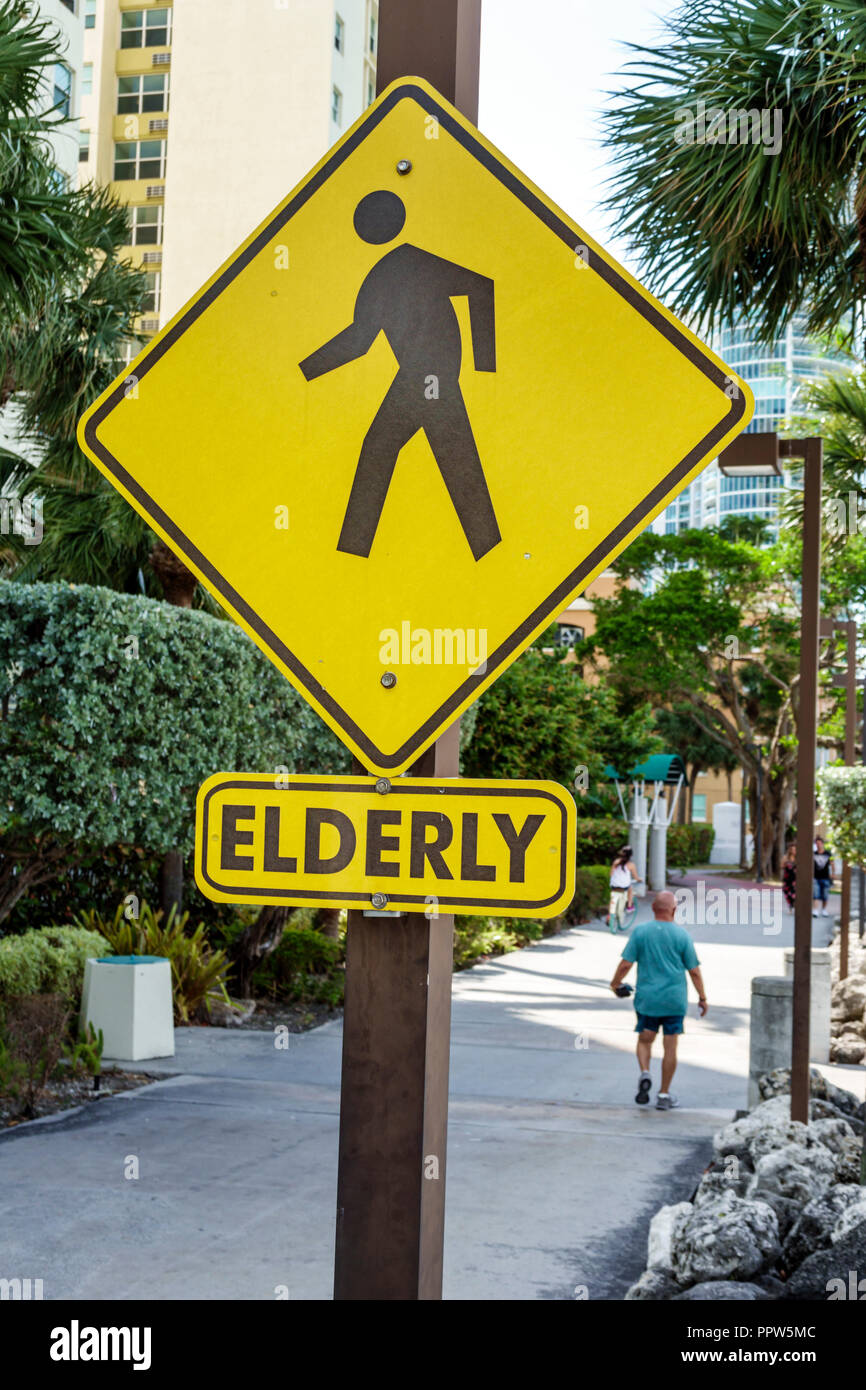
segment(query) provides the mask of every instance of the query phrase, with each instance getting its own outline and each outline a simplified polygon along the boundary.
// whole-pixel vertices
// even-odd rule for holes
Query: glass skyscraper
[[[758,342],[753,332],[745,323],[718,334],[711,345],[721,358],[749,384],[755,396],[756,410],[746,432],[782,431],[782,424],[802,410],[798,392],[805,381],[852,366],[852,359],[843,353],[827,351],[804,335],[801,322],[793,320],[783,337],[770,344]],[[791,471],[786,469],[782,478],[765,476],[730,478],[722,476],[715,461],[652,522],[652,529],[659,534],[673,534],[689,528],[717,525],[730,515],[756,517],[775,523],[780,490],[791,483]]]

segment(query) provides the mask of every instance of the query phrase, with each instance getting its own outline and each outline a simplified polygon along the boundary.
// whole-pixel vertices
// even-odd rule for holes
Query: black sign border
[[[583,562],[573,570],[488,658],[483,671],[473,673],[392,755],[382,752],[310,672],[98,439],[99,426],[126,396],[127,375],[86,422],[84,436],[89,448],[164,532],[256,634],[268,650],[287,667],[375,769],[390,771],[412,759],[432,734],[442,733],[450,717],[541,623],[555,615],[622,538],[638,525],[672,486],[686,476],[745,413],[745,398],[737,389],[727,413]],[[400,100],[413,99],[432,116],[484,167],[569,247],[574,250],[575,232],[428,92],[410,79],[395,86],[290,200],[163,336],[134,370],[138,382],[355,150]],[[732,379],[705,356],[702,350],[590,247],[580,248],[583,260],[723,392]]]

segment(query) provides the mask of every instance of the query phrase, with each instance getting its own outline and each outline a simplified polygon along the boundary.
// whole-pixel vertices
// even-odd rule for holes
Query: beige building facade
[[[82,143],[79,177],[105,184],[131,208],[132,226],[128,257],[149,276],[149,297],[139,330],[150,335],[164,325],[287,194],[374,98],[378,0],[177,0],[167,5],[148,0],[77,0],[86,7],[84,37],[85,89],[81,104]]]

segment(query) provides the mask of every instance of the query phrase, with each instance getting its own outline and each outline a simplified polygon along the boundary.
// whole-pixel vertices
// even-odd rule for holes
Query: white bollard
[[[826,949],[813,949],[811,953],[810,1016],[810,1041],[809,1060],[815,1062],[830,1062],[831,1016],[831,952]],[[794,948],[785,949],[785,976],[793,980]]]
[[[171,969],[169,959],[151,956],[127,956],[86,959],[81,1012],[82,1025],[89,1023],[104,1034],[103,1057],[131,1061],[175,1056]]]
[[[757,1082],[761,1075],[780,1067],[790,1067],[792,1046],[793,979],[784,977],[754,977],[751,983],[750,1036],[748,1105],[751,1110],[761,1100]]]

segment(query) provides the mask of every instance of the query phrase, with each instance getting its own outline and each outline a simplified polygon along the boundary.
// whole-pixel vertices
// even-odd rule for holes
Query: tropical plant
[[[609,202],[651,288],[706,329],[746,316],[767,338],[775,338],[794,313],[803,312],[808,333],[832,332],[840,323],[850,332],[862,309],[866,287],[866,9],[861,0],[686,0],[664,22],[666,34],[655,46],[632,45],[622,88],[612,94],[605,118],[608,146],[615,168]]]
[[[98,1080],[101,1070],[102,1055],[104,1048],[104,1035],[102,1029],[96,1030],[92,1024],[88,1022],[75,1041],[64,1045],[63,1055],[69,1067],[70,1074],[74,1076],[82,1072],[92,1075],[98,1089]]]
[[[186,1025],[195,1020],[207,1017],[214,1002],[230,1003],[226,987],[230,964],[225,952],[209,945],[204,924],[199,923],[193,931],[188,930],[189,912],[177,915],[172,908],[163,924],[163,913],[153,911],[146,902],[142,902],[137,916],[128,918],[126,905],[120,905],[111,921],[106,921],[93,911],[81,914],[78,923],[88,931],[99,932],[116,955],[150,955],[167,958],[171,966],[173,999],[176,1024]]]

